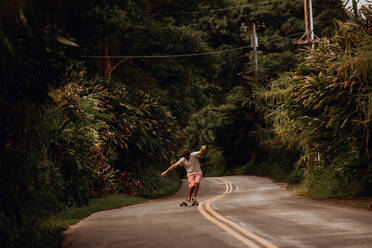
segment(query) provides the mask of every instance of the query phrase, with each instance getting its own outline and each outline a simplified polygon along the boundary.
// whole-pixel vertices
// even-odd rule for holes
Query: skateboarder
[[[188,183],[188,189],[187,202],[195,204],[197,204],[197,202],[196,197],[198,192],[199,186],[202,176],[202,171],[200,167],[199,158],[202,153],[206,150],[206,146],[202,146],[200,150],[190,153],[190,151],[185,149],[182,155],[183,156],[179,161],[172,165],[166,170],[162,172],[161,176],[165,176],[168,172],[174,169],[178,166],[182,166],[186,169],[187,173]],[[193,199],[192,195],[194,195]]]

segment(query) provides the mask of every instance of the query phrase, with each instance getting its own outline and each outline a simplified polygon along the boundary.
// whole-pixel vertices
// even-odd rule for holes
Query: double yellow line
[[[267,248],[279,248],[268,241],[245,229],[238,224],[224,217],[211,208],[210,204],[215,201],[231,193],[233,189],[231,182],[224,178],[217,178],[225,183],[226,187],[224,192],[212,198],[207,200],[200,203],[198,207],[199,212],[208,220],[216,225],[225,231],[232,236],[237,239],[250,248],[260,248],[263,246]],[[202,207],[205,205],[206,210]],[[259,243],[261,246],[258,246]]]

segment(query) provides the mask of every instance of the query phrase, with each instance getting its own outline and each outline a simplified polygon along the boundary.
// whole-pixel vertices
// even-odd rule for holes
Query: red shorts
[[[202,176],[202,174],[200,173],[194,173],[196,174],[192,174],[187,176],[188,180],[188,183],[189,187],[193,187],[195,184],[196,183],[200,183]]]

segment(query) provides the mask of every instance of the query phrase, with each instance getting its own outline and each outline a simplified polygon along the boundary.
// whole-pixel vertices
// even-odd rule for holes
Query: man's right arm
[[[161,176],[165,176],[168,172],[174,169],[180,165],[180,164],[179,160],[178,162],[170,166],[168,169],[161,173]]]

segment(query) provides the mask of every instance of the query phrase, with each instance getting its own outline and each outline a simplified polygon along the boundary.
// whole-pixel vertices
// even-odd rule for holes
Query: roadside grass
[[[112,209],[131,205],[145,202],[146,200],[143,198],[136,197],[117,194],[113,194],[102,198],[99,198],[90,200],[88,205],[79,208],[73,207],[75,208],[68,208],[56,214],[53,218],[53,215],[48,222],[53,225],[57,227],[67,228],[69,226],[75,224],[80,220],[85,218],[94,213],[99,211]]]
[[[113,194],[108,196],[100,198],[90,200],[87,206],[79,207],[81,208],[75,207],[65,209],[59,212],[47,219],[43,222],[41,228],[43,231],[40,235],[40,247],[56,248],[61,246],[63,240],[63,236],[62,232],[68,228],[68,227],[77,223],[81,220],[98,211],[107,210],[141,203],[146,202],[146,199],[138,197],[129,196],[118,194]]]
[[[361,199],[351,200],[352,202],[351,201],[351,206],[361,208],[365,208],[371,210],[372,210],[372,197],[368,198],[365,198]]]
[[[307,196],[306,193],[307,193],[307,189],[305,183],[301,182],[303,183],[293,184],[288,184],[288,190],[294,194],[297,195],[303,196]]]
[[[339,186],[339,193],[337,194],[331,191],[333,182],[335,186],[334,180],[330,180],[329,176],[326,178],[320,178],[315,182],[317,182],[315,190],[309,190],[303,178],[303,170],[299,169],[293,169],[290,162],[286,161],[282,161],[281,163],[264,163],[258,164],[251,160],[250,162],[240,167],[235,168],[233,171],[223,173],[226,175],[252,175],[266,177],[270,178],[278,183],[285,183],[287,184],[286,188],[291,192],[296,195],[327,202],[336,205],[372,210],[372,196],[363,197],[350,195],[346,194]]]
[[[308,193],[305,183],[301,182],[303,183],[297,184],[288,184],[288,190],[293,193],[293,194],[302,196],[313,199],[324,201],[335,205],[352,207],[357,208],[361,208],[365,209],[372,210],[372,197],[358,197],[346,199],[341,197],[331,197],[327,195],[326,196],[322,195],[321,196]]]
[[[150,168],[138,175],[140,181],[144,184],[136,190],[137,195],[149,199],[153,199],[171,195],[175,194],[179,189],[181,184],[179,178],[180,177],[176,171],[172,171],[164,177],[160,176],[162,171]]]

